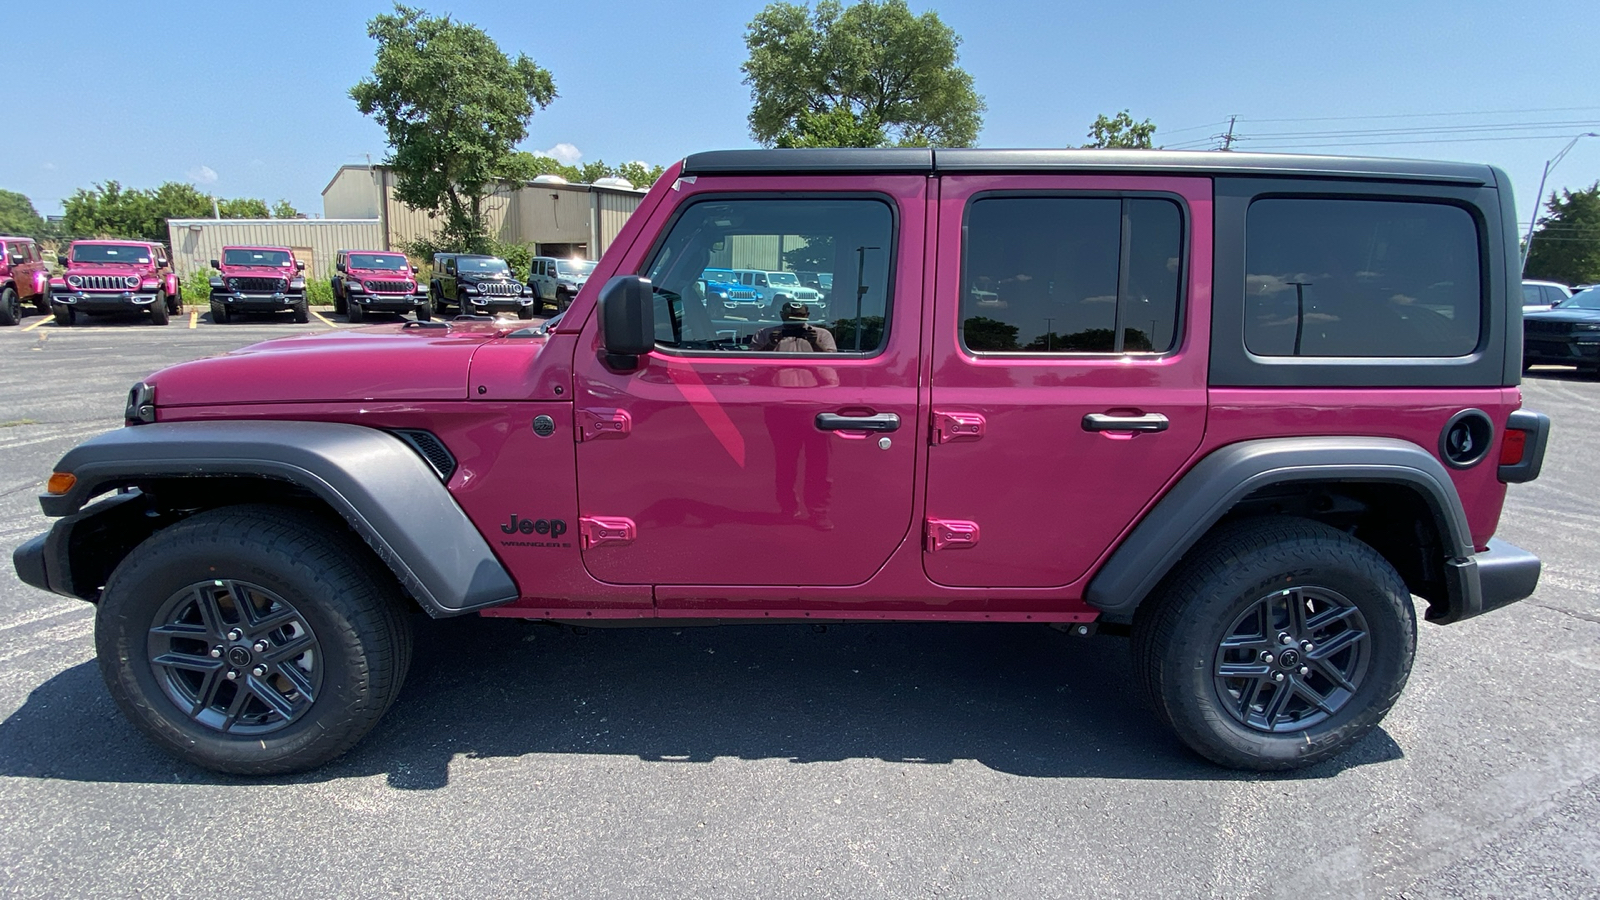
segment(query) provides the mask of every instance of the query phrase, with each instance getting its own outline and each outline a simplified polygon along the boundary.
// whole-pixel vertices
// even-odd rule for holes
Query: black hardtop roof
[[[1199,151],[1058,149],[945,149],[913,148],[856,149],[804,149],[711,150],[686,157],[682,175],[817,173],[911,173],[928,174],[1006,172],[1128,172],[1249,176],[1354,178],[1496,185],[1495,169],[1487,165],[1422,160],[1235,152]]]

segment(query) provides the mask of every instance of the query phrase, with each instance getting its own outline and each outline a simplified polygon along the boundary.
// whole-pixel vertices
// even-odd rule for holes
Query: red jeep
[[[23,319],[22,304],[31,303],[42,313],[49,313],[49,272],[35,241],[31,238],[0,236],[0,326],[16,325]]]
[[[178,277],[171,267],[164,246],[148,242],[97,239],[74,241],[58,259],[65,272],[50,280],[50,300],[56,323],[62,326],[72,326],[79,315],[104,313],[147,312],[152,325],[166,325],[170,316],[182,313],[181,290]]]
[[[224,324],[241,314],[269,314],[287,310],[293,313],[293,322],[309,323],[309,308],[305,293],[304,262],[296,259],[292,250],[284,247],[223,247],[221,260],[213,259],[209,263],[219,274],[210,278],[210,310],[213,323]]]
[[[106,684],[127,715],[160,745],[199,765],[248,774],[314,767],[354,745],[395,698],[412,651],[407,610],[583,622],[872,621],[1030,622],[1131,636],[1140,683],[1156,713],[1195,751],[1224,765],[1271,771],[1309,765],[1348,749],[1378,724],[1407,681],[1419,629],[1413,594],[1441,626],[1529,597],[1539,580],[1539,559],[1493,538],[1507,486],[1538,477],[1550,422],[1520,407],[1520,296],[1515,211],[1506,174],[1489,166],[1235,153],[895,149],[734,151],[697,154],[666,171],[564,315],[538,326],[459,320],[287,338],[162,370],[132,388],[124,427],[70,450],[57,465],[41,504],[59,523],[14,553],[22,581],[98,604],[96,641]],[[831,272],[833,303],[774,321],[729,318],[705,297],[708,269],[789,270]]]

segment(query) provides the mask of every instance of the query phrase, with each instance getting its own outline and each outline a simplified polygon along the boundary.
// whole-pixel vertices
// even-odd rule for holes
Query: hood
[[[389,280],[414,280],[415,276],[409,269],[402,270],[357,268],[347,268],[347,274],[364,279]]]
[[[1551,322],[1566,322],[1571,323],[1600,321],[1600,310],[1583,308],[1567,307],[1556,307],[1556,308],[1524,313],[1524,321]]]
[[[233,266],[225,264],[218,270],[226,276],[267,277],[292,277],[298,274],[293,266]]]
[[[123,275],[143,273],[154,270],[152,265],[129,262],[83,262],[81,263],[69,263],[65,271],[68,275]]]
[[[285,402],[462,400],[467,398],[469,362],[479,347],[519,327],[491,322],[456,322],[444,327],[418,327],[398,323],[275,339],[213,357],[166,368],[145,380],[154,387],[157,407]]]

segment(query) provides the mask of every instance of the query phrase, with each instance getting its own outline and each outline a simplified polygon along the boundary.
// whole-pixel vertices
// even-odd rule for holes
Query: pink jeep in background
[[[209,264],[219,273],[210,279],[210,309],[213,322],[223,324],[242,314],[269,314],[287,310],[293,313],[293,320],[298,323],[309,323],[309,308],[305,293],[304,262],[296,259],[292,250],[284,247],[223,247],[221,259],[212,259]]]
[[[164,246],[147,242],[95,239],[74,241],[57,260],[65,271],[50,280],[50,302],[57,325],[72,326],[80,315],[107,313],[147,312],[152,325],[166,325],[170,316],[182,313],[182,298],[178,277],[171,267]]]
[[[23,317],[22,306],[28,304],[35,306],[40,313],[49,313],[49,272],[36,241],[27,237],[0,236],[0,326],[18,324]]]
[[[1407,681],[1419,629],[1414,595],[1434,624],[1455,623],[1530,596],[1539,580],[1539,559],[1493,538],[1508,486],[1538,477],[1550,422],[1520,406],[1520,294],[1515,210],[1505,173],[1483,165],[1229,153],[893,149],[732,151],[696,154],[669,169],[640,205],[566,313],[541,326],[469,321],[397,324],[275,340],[157,372],[131,389],[124,427],[67,452],[40,503],[59,522],[13,554],[24,582],[96,603],[99,665],[120,708],[158,744],[194,763],[239,774],[293,771],[326,762],[358,742],[397,695],[412,651],[408,610],[576,622],[879,621],[1030,622],[1131,638],[1138,681],[1156,713],[1195,751],[1223,765],[1268,771],[1306,766],[1347,750],[1377,726]],[[705,295],[719,270],[802,271],[831,272],[832,300],[823,311],[792,304],[777,321],[729,316]]]

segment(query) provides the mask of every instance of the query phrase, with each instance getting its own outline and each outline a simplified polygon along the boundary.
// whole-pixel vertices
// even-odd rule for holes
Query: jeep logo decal
[[[558,537],[566,533],[568,529],[567,523],[560,519],[544,519],[532,520],[520,518],[517,514],[511,514],[509,522],[500,526],[502,531],[507,534],[515,533],[549,535],[553,537]]]

